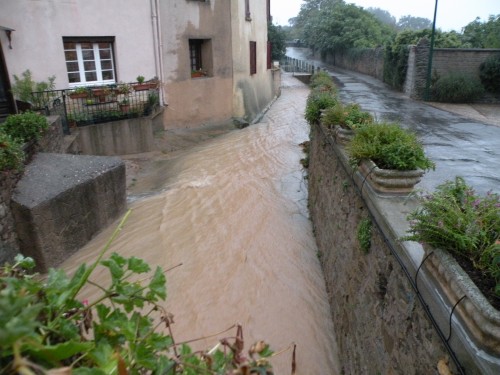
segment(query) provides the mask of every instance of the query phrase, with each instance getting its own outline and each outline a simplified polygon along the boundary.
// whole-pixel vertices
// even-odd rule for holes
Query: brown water
[[[267,340],[275,351],[285,348],[293,342],[297,343],[297,370],[299,374],[339,374],[337,353],[325,287],[307,209],[307,189],[300,160],[304,155],[299,144],[308,139],[308,126],[302,119],[307,88],[285,76],[282,96],[272,107],[261,123],[208,140],[182,153],[169,162],[158,161],[153,165],[156,172],[138,177],[139,189],[162,190],[149,197],[131,203],[133,211],[124,229],[110,249],[126,256],[134,255],[167,269],[179,263],[183,265],[167,273],[168,298],[165,306],[175,316],[174,335],[178,341],[217,333],[237,322],[242,323],[247,346],[259,339]],[[66,266],[69,270],[82,262],[90,262],[108,239],[114,228],[109,228],[68,261]],[[272,359],[276,374],[289,374],[291,367],[291,351]],[[106,276],[96,273],[91,280],[104,284]],[[200,344],[206,348],[214,346],[218,340],[210,339]]]

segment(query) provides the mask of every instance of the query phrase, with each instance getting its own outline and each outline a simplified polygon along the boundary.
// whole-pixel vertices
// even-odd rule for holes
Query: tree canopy
[[[389,41],[394,32],[389,26],[384,24],[372,14],[353,4],[347,4],[342,1],[328,0],[310,0],[304,4],[298,17],[299,24],[303,29],[303,38],[306,43],[313,48],[322,52],[326,52],[338,49],[343,50],[351,48],[369,48],[383,45]]]
[[[463,28],[463,39],[465,47],[474,48],[500,48],[500,14],[498,15],[491,15],[487,21],[481,22],[479,17]]]
[[[432,28],[432,21],[426,18],[418,17],[414,17],[410,15],[402,16],[398,21],[397,26],[399,30],[419,30],[428,29]]]

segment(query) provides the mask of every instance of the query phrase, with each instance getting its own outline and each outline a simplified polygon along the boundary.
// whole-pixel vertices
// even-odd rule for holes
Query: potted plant
[[[145,79],[144,76],[140,75],[136,77],[137,83],[138,84],[134,84],[133,87],[135,91],[142,91],[149,90],[151,86],[149,83],[145,83]]]
[[[89,91],[88,87],[81,86],[76,88],[69,93],[70,98],[73,99],[85,98],[89,95]]]
[[[128,113],[130,110],[130,103],[128,98],[124,98],[119,102],[119,106],[122,113]]]
[[[412,191],[413,187],[418,183],[426,170],[434,169],[435,165],[425,154],[422,144],[418,140],[415,134],[402,128],[398,124],[382,123],[368,123],[357,129],[354,136],[346,147],[352,165],[357,166],[362,175],[371,185],[374,190],[379,193],[406,194]]]
[[[418,208],[408,215],[409,224],[408,235],[400,240],[407,241],[416,241],[422,244],[428,258],[423,266],[434,278],[448,297],[452,304],[467,296],[457,307],[456,312],[463,320],[473,336],[480,342],[485,345],[484,349],[495,355],[500,355],[500,206],[500,196],[491,192],[481,195],[477,194],[471,186],[467,185],[463,178],[457,176],[454,181],[447,181],[439,186],[431,193],[422,193],[418,196],[420,204]]]
[[[192,70],[191,73],[191,77],[194,78],[206,77],[207,75],[207,73],[201,69],[197,70]]]
[[[336,141],[341,144],[345,145],[351,140],[354,135],[354,131],[358,128],[366,124],[375,122],[373,118],[368,112],[362,111],[358,103],[349,104],[344,106],[341,102],[337,102],[335,105],[324,110],[321,116],[321,123],[328,129],[332,130]]]

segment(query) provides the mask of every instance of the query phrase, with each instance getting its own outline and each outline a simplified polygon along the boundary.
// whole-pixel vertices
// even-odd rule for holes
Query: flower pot
[[[381,194],[405,195],[411,192],[416,184],[420,181],[425,171],[419,169],[415,170],[405,171],[386,169],[381,169],[371,160],[363,160],[358,167],[360,172],[364,178],[366,182],[368,182],[374,191]]]
[[[122,113],[128,113],[130,110],[130,104],[120,104],[119,106]]]
[[[85,98],[87,97],[87,93],[70,93],[69,95],[71,99],[80,99]]]
[[[143,83],[141,84],[137,84],[133,85],[133,89],[136,91],[143,91],[148,90],[152,88],[155,88],[155,84],[149,83]]]
[[[496,357],[500,356],[500,312],[494,309],[467,274],[452,256],[447,252],[440,249],[434,249],[424,244],[424,249],[427,255],[432,252],[423,265],[423,269],[432,276],[440,290],[440,294],[444,296],[448,305],[451,306],[455,305],[462,297],[467,296],[456,307],[453,314],[458,317],[464,323],[469,335],[473,337],[476,345],[483,350]]]
[[[191,75],[192,78],[197,78],[204,77],[207,75],[203,72],[192,72]]]

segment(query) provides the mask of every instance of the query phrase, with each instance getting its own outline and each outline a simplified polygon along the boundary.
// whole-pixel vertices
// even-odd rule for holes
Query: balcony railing
[[[62,121],[64,133],[69,134],[72,127],[78,127],[131,118],[141,117],[150,115],[159,104],[159,85],[157,81],[142,83],[125,83],[103,86],[95,86],[72,89],[37,92],[32,92],[31,109],[37,111],[42,111],[47,115],[59,115]]]

